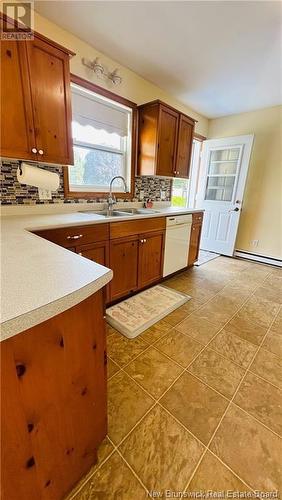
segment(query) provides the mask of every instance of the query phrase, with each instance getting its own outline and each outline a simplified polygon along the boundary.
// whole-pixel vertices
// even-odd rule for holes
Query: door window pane
[[[233,188],[235,180],[235,176],[226,177],[222,176],[214,176],[216,177],[210,176],[207,181],[207,188],[227,187],[232,188]]]
[[[211,160],[210,165],[209,174],[214,175],[220,175],[224,174],[229,175],[236,174],[237,166],[237,161],[231,162],[219,162],[221,163],[213,162]]]
[[[215,150],[211,152],[211,161],[227,161],[238,160],[239,158],[240,148],[238,147],[236,148],[232,148]]]
[[[206,191],[205,200],[212,201],[231,201],[233,192],[233,188],[207,188]]]

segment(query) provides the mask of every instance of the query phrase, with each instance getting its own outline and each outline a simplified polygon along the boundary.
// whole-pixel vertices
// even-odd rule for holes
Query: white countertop
[[[191,213],[200,210],[188,209],[178,209],[170,208],[158,209],[158,213],[106,218],[97,215],[77,212],[45,215],[20,215],[1,217],[1,341],[11,337],[64,311],[80,302],[100,289],[112,279],[113,274],[111,270],[31,233],[34,230],[76,226],[111,222]]]

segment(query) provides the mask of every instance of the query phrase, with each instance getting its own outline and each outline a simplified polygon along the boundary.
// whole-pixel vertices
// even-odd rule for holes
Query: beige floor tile
[[[157,405],[149,413],[124,442],[121,447],[122,454],[135,471],[145,485],[150,490],[155,490],[163,492],[166,489],[171,489],[175,491],[182,491],[187,483],[200,457],[204,450],[203,446],[165,411]]]
[[[220,356],[212,350],[205,349],[191,365],[187,370],[196,375],[202,380],[228,398],[232,397],[239,383],[245,372],[241,368],[230,361]]]
[[[151,344],[153,343],[168,333],[168,332],[172,327],[171,325],[164,320],[161,320],[155,324],[140,335],[139,338],[146,342],[146,343]]]
[[[244,319],[255,323],[263,327],[269,327],[271,322],[279,311],[279,306],[277,303],[269,301],[260,297],[252,296],[239,312],[238,315],[239,317]]]
[[[245,340],[254,344],[259,345],[267,331],[267,327],[261,327],[254,323],[252,323],[246,319],[241,318],[238,314],[232,318],[230,322],[229,321],[225,327],[225,330],[236,335],[241,338]]]
[[[112,376],[120,370],[119,366],[113,361],[109,358],[107,360],[107,375],[108,379],[112,377]]]
[[[155,398],[159,398],[172,383],[181,372],[183,370],[172,361],[152,347],[151,348],[138,357],[138,358],[130,363],[125,369],[128,374]]]
[[[204,491],[206,493],[212,491],[237,491],[242,492],[249,491],[249,488],[239,479],[224,465],[213,455],[209,452],[207,452],[201,462],[194,476],[187,489],[187,491],[194,492]]]
[[[271,327],[271,331],[275,331],[278,334],[282,335],[282,309],[280,309],[280,311],[274,322]]]
[[[73,498],[77,500],[84,497],[79,496],[82,494],[81,491],[82,486],[85,486],[82,491],[85,491],[89,485],[88,481],[91,481],[91,478],[98,467],[112,452],[114,448],[107,437],[103,441],[98,449],[97,463],[90,469],[86,476],[83,477],[72,491],[65,500],[69,500]],[[88,483],[86,486],[86,481]]]
[[[227,400],[188,373],[184,373],[169,390],[160,401],[180,422],[205,444],[207,445],[228,404]]]
[[[219,329],[219,327],[214,325],[207,320],[200,317],[193,313],[176,327],[177,330],[193,338],[198,341],[204,345],[206,345],[217,332]]]
[[[282,271],[280,270],[279,269],[280,275],[271,273],[265,280],[263,284],[265,286],[269,286],[273,289],[281,292],[282,288]]]
[[[122,500],[131,500],[134,498],[140,500],[148,498],[146,490],[142,486],[133,473],[116,451],[92,477],[87,483],[81,491],[75,498],[77,500],[96,500],[100,499],[111,500],[117,499]]]
[[[196,300],[200,303],[202,304],[213,298],[215,296],[215,292],[209,290],[203,286],[202,287],[197,284],[192,286],[188,289],[186,293]]]
[[[270,331],[265,338],[262,347],[276,355],[282,358],[282,336],[276,332],[272,332]]]
[[[222,296],[216,296],[210,301],[195,312],[195,315],[207,320],[211,323],[219,327],[223,326],[235,313],[238,309],[239,305],[228,299]]]
[[[252,360],[257,349],[257,346],[254,345],[227,331],[224,329],[217,334],[217,336],[210,342],[209,347],[215,350],[220,354],[226,357],[235,363],[240,364],[243,368],[247,368]]]
[[[118,444],[153,404],[153,400],[129,377],[125,373],[120,372],[111,379],[108,384],[108,434],[111,440],[116,444]]]
[[[200,307],[201,304],[194,299],[193,298],[188,301],[188,302],[171,313],[164,318],[166,323],[168,323],[172,326],[176,326],[178,324],[182,321],[195,310],[199,307]]]
[[[228,410],[210,446],[211,450],[217,455],[237,474],[254,489],[266,491],[281,490],[282,486],[282,464],[281,460],[282,452],[282,441],[274,434],[263,426],[252,417],[232,405]]]
[[[264,349],[260,349],[255,359],[250,368],[251,371],[259,375],[268,381],[272,383],[281,389],[282,389],[282,362],[280,358],[268,351]]]
[[[106,331],[107,337],[108,337],[114,334],[114,333],[118,333],[117,330],[115,330],[112,326],[107,323],[106,324]]]
[[[158,341],[155,345],[155,347],[178,363],[185,368],[186,368],[189,364],[203,348],[203,346],[186,335],[183,334],[174,329],[173,329],[164,337]]]
[[[133,339],[129,339],[125,337],[119,333],[115,333],[109,337],[107,341],[107,346],[108,354],[111,358],[114,361],[121,367],[125,365],[137,356],[147,348],[148,344],[140,337]]]
[[[282,436],[282,391],[265,381],[250,372],[249,372],[244,379],[235,398],[234,402],[237,404],[270,428]]]
[[[279,304],[282,304],[282,288],[278,290],[278,289],[269,284],[266,285],[264,281],[263,286],[262,286],[257,289],[254,294],[256,296],[261,297],[263,298]]]

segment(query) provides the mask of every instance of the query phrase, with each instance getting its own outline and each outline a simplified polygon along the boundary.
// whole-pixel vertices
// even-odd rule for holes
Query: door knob
[[[231,211],[238,212],[240,209],[238,207],[234,207],[236,208],[229,210],[229,212],[233,212]]]
[[[36,148],[32,148],[31,152],[32,150],[32,153],[36,154],[37,153],[37,149]]]

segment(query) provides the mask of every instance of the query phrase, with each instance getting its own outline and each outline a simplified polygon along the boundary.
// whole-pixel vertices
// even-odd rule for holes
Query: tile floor
[[[139,500],[152,497],[172,498],[168,490],[177,494],[209,490],[250,492],[250,490],[275,491],[282,488],[282,398],[282,270],[238,260],[220,257],[200,267],[194,268],[168,280],[166,284],[190,295],[193,299],[134,340],[128,340],[109,326],[108,331],[108,403],[109,425],[108,436],[100,448],[98,463],[68,497],[78,500],[106,499]]]

